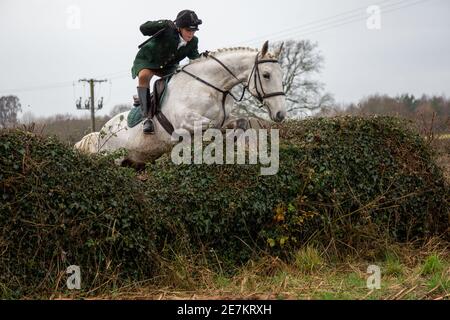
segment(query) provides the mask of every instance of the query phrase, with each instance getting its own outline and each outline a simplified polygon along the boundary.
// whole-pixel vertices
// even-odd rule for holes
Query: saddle
[[[167,85],[171,78],[172,77],[164,77],[155,81],[149,102],[150,104],[149,113],[152,118],[156,117],[165,130],[171,135],[173,133],[174,129],[172,125],[168,119],[164,115],[161,111],[161,106],[164,99]],[[131,128],[137,125],[144,120],[141,110],[140,105],[138,105],[129,112],[127,119],[127,125]]]
[[[153,117],[160,112],[161,108],[162,100],[164,96],[168,80],[164,79],[165,78],[160,78],[154,83],[153,90],[150,97],[150,108],[149,112],[152,118]]]

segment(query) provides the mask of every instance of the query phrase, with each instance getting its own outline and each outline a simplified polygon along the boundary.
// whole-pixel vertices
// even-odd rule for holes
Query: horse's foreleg
[[[144,170],[146,165],[145,162],[135,161],[134,161],[127,157],[121,157],[119,158],[114,160],[114,162],[117,166],[126,167],[130,167],[138,171],[142,171]]]

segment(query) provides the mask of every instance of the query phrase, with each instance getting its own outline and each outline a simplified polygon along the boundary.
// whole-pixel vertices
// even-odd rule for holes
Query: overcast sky
[[[20,98],[24,112],[30,111],[39,116],[67,113],[78,115],[89,113],[75,109],[75,97],[88,97],[88,87],[78,83],[81,78],[109,79],[109,82],[96,87],[96,95],[105,99],[104,109],[97,114],[108,114],[115,104],[131,103],[137,81],[131,79],[130,70],[139,44],[146,39],[139,31],[139,25],[148,20],[173,19],[180,10],[193,9],[203,21],[198,35],[200,51],[240,45],[260,48],[264,40],[307,39],[317,42],[325,59],[324,68],[318,77],[338,102],[355,102],[367,95],[375,93],[386,93],[392,95],[408,92],[419,96],[423,94],[450,94],[450,0],[338,0],[224,0],[220,1],[204,0],[183,1],[179,0],[154,1],[132,0],[126,1],[104,0],[0,0],[0,95],[15,94]],[[372,5],[379,5],[381,12],[381,29],[368,29],[367,22],[369,15],[365,10]]]

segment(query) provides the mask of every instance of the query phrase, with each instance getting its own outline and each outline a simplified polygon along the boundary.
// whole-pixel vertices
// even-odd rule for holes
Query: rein
[[[271,97],[285,95],[285,92],[277,92],[266,94],[263,89],[261,77],[259,67],[260,64],[265,63],[278,63],[279,61],[275,59],[258,60],[259,52],[256,56],[254,65],[249,77],[246,85],[245,85],[240,98],[238,99],[232,94],[230,90],[225,90],[221,89],[193,74],[185,70],[188,64],[181,68],[181,71],[187,74],[197,80],[223,94],[222,101],[222,106],[223,118],[221,126],[222,127],[226,119],[225,102],[228,95],[229,95],[237,102],[242,102],[246,89],[261,103],[263,103],[263,100]],[[221,65],[224,69],[236,79],[238,80],[238,84],[244,82],[237,78],[237,77],[225,64],[215,57],[211,55],[210,56],[207,50],[203,55],[211,58]],[[255,74],[254,78],[255,84],[256,96],[251,93],[249,89],[249,83],[253,74]],[[258,79],[262,93],[262,94],[258,91],[257,80]]]

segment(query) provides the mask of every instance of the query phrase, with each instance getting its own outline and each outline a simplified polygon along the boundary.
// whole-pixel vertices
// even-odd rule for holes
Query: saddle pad
[[[139,106],[132,108],[128,114],[127,120],[127,124],[129,128],[132,128],[139,124],[139,123],[143,121],[143,117],[140,106]]]

